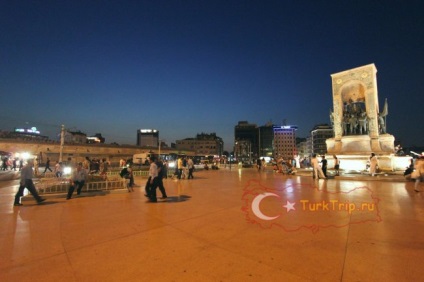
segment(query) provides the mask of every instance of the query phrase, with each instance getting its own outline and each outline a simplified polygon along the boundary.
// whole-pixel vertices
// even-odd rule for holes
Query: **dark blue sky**
[[[233,142],[235,125],[242,119],[262,126],[269,121],[280,125],[285,118],[288,124],[298,125],[298,137],[306,137],[315,124],[329,123],[328,114],[332,106],[331,74],[372,63],[378,68],[377,81],[380,107],[387,97],[389,105],[388,131],[405,146],[424,145],[423,77],[424,73],[424,2],[418,1],[77,1],[4,1],[0,2],[0,91],[1,95],[0,130],[11,130],[15,127],[36,126],[46,135],[53,137],[59,130],[61,124],[88,134],[102,133],[108,143],[135,144],[137,128],[154,128],[160,130],[160,137],[168,143],[204,132],[214,132],[225,140],[225,149],[230,150]]]

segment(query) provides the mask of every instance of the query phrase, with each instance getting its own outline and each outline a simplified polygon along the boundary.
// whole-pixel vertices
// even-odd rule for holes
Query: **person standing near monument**
[[[376,172],[378,164],[378,160],[376,155],[373,153],[371,153],[370,160],[370,172],[371,176],[374,176]]]
[[[324,155],[323,154],[322,159],[320,163],[322,164],[322,170],[325,177],[326,179],[327,177],[327,160],[326,160]]]
[[[312,156],[311,163],[313,170],[313,178],[317,178],[317,179],[321,178],[326,179],[326,178],[324,174],[317,158],[316,154],[313,154]]]
[[[23,196],[23,192],[26,187],[30,192],[37,202],[39,204],[40,204],[45,201],[45,199],[40,197],[32,180],[33,176],[33,161],[34,160],[31,159],[27,160],[27,164],[22,168],[21,173],[21,178],[20,185],[18,191],[15,196],[14,206],[20,206],[24,205],[20,202],[21,197]]]
[[[336,155],[333,155],[334,161],[335,166],[334,164],[335,175],[338,176],[339,176],[339,174],[340,162]]]

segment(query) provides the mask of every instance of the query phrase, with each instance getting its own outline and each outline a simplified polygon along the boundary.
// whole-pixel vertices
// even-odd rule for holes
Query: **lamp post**
[[[161,157],[161,145],[163,141],[167,141],[163,139],[161,139],[159,140],[158,155],[158,159],[162,158]]]
[[[64,143],[64,139],[65,129],[64,125],[61,125],[61,129],[60,142],[60,149],[59,162],[62,162],[63,151]]]
[[[158,155],[158,159],[160,159],[161,151],[161,144],[162,140],[159,140],[159,144]]]

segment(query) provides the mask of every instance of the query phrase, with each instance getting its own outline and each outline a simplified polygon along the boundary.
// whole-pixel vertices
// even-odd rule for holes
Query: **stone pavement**
[[[143,189],[145,179],[135,179],[141,186],[132,193],[125,192],[109,194],[86,193],[69,201],[59,196],[48,198],[44,205],[38,205],[32,200],[24,201],[21,207],[13,207],[13,199],[19,180],[4,180],[0,182],[0,281],[422,281],[424,270],[420,265],[424,258],[424,193],[413,192],[413,182],[389,181],[362,178],[315,180],[307,176],[286,176],[270,171],[258,172],[254,169],[197,171],[193,180],[164,180],[169,198],[158,203],[147,203]]]

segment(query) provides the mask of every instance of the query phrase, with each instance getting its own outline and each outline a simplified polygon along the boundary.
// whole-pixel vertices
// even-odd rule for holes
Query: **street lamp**
[[[158,154],[158,158],[160,158],[161,154],[161,143],[166,140],[162,139],[160,139],[159,141]]]
[[[63,151],[64,143],[65,128],[64,125],[61,125],[60,143],[60,149],[59,162],[62,162]]]
[[[161,146],[162,140],[159,140],[159,146],[158,155],[158,159],[160,159],[161,151]]]

